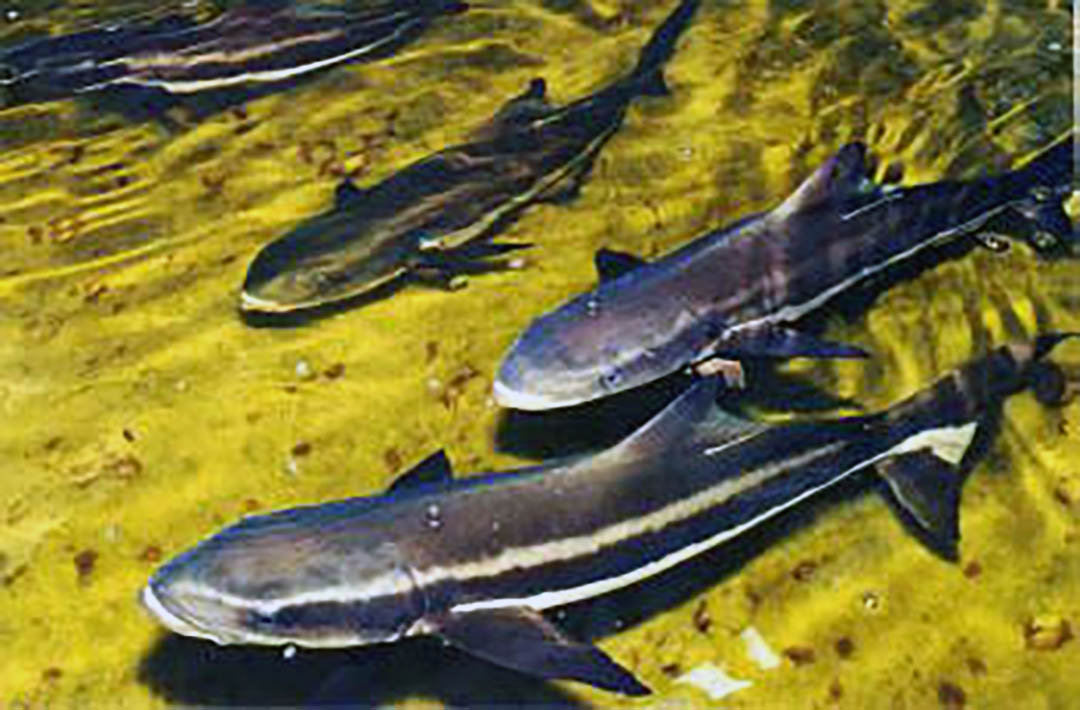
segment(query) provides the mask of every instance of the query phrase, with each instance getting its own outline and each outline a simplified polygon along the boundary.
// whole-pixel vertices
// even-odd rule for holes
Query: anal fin
[[[536,611],[525,607],[509,607],[450,613],[436,622],[438,635],[453,646],[492,663],[537,677],[575,680],[608,690],[628,695],[645,695],[651,692],[627,670],[619,665],[595,646],[571,640]]]
[[[878,463],[875,468],[888,485],[892,502],[905,522],[913,523],[918,538],[933,552],[953,562],[958,558],[957,548],[959,537],[958,508],[961,477],[958,471],[926,450],[889,458]]]

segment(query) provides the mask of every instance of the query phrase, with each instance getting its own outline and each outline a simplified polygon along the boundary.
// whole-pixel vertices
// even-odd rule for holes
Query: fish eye
[[[621,371],[616,368],[603,373],[598,380],[603,388],[607,389],[611,389],[619,385],[622,381],[623,377]]]
[[[275,620],[273,614],[267,614],[254,610],[250,610],[247,615],[247,622],[250,627],[263,629],[275,626]]]

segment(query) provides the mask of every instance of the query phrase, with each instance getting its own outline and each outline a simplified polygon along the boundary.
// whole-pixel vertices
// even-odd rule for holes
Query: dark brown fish
[[[153,21],[111,25],[73,34],[31,41],[0,52],[0,82],[19,103],[55,99],[115,87],[130,86],[161,89],[174,95],[281,82],[348,61],[368,59],[383,55],[419,33],[434,17],[466,10],[466,3],[455,0],[388,0],[353,9],[348,5],[338,6],[251,1],[227,10],[208,22],[200,23],[176,13]]]
[[[476,266],[478,261],[519,246],[483,243],[503,221],[533,202],[573,194],[602,146],[619,129],[629,103],[638,95],[667,93],[661,72],[700,1],[683,0],[643,48],[636,67],[628,75],[589,96],[559,108],[548,103],[544,79],[534,79],[524,93],[508,102],[469,142],[440,151],[409,166],[376,185],[362,189],[347,181],[338,188],[335,207],[300,224],[290,233],[264,247],[251,264],[241,294],[241,310],[251,313],[284,313],[313,308],[356,297],[402,275],[424,271],[444,275]]]

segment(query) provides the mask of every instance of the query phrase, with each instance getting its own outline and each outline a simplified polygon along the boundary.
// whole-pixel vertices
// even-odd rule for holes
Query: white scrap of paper
[[[694,668],[676,679],[675,683],[691,685],[698,688],[707,694],[714,701],[752,685],[751,681],[738,679],[731,677],[721,668],[711,663],[705,663]]]
[[[781,660],[764,639],[755,627],[747,627],[740,635],[752,660],[761,668],[767,670],[773,669],[781,665]]]

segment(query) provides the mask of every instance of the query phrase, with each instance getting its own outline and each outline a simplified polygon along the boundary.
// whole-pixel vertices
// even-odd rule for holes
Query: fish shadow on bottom
[[[281,650],[255,647],[224,647],[168,634],[141,660],[137,679],[169,703],[233,707],[282,705],[311,707],[343,705],[378,706],[397,704],[408,698],[430,698],[452,707],[505,706],[584,707],[583,703],[558,685],[499,667],[467,655],[428,637],[350,650],[301,650],[291,659],[284,658]],[[723,545],[640,584],[547,613],[571,636],[587,642],[627,630],[720,584],[737,573],[762,552],[814,522],[820,513],[867,493],[871,487],[866,474],[857,474],[801,506],[781,513],[768,525],[751,529],[734,544]],[[715,637],[718,643],[736,643],[734,635],[718,634],[717,629],[731,629],[722,619],[723,610],[713,606],[687,620],[701,633]],[[651,667],[663,667],[680,656],[677,647],[670,650],[674,658],[665,658],[662,647],[643,647],[626,651],[627,660],[636,658]],[[804,563],[817,564],[818,560],[791,559],[792,573]],[[759,602],[751,589],[751,606]]]
[[[528,458],[547,459],[591,452],[611,447],[634,432],[674,400],[693,383],[693,377],[683,373],[677,373],[643,386],[570,408],[537,412],[503,410],[498,420],[495,442],[496,451]],[[799,413],[817,413],[844,409],[862,409],[861,405],[849,398],[839,397],[816,385],[806,376],[777,371],[778,361],[761,359],[747,359],[743,363],[747,384],[745,389],[724,391],[718,403],[726,410],[740,414],[748,407]]]
[[[410,698],[430,698],[451,707],[540,705],[546,707],[578,708],[581,704],[554,684],[492,665],[441,644],[432,637],[412,639],[407,642],[344,650],[300,650],[293,658],[285,659],[280,649],[257,647],[225,647],[168,634],[145,656],[138,670],[138,679],[168,703],[221,707],[253,707],[392,706]]]

